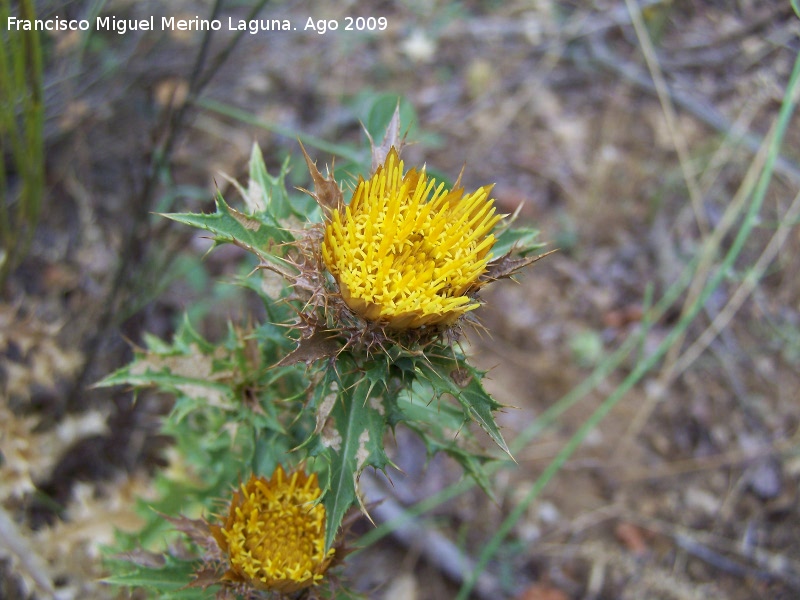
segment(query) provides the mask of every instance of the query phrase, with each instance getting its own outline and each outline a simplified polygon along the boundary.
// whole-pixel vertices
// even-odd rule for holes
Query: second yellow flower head
[[[233,497],[227,518],[223,525],[211,525],[212,534],[230,563],[225,579],[248,587],[282,593],[292,593],[320,583],[326,570],[333,559],[334,550],[325,551],[325,508],[317,502],[321,494],[316,474],[307,475],[301,468],[288,474],[279,465],[270,479],[252,476]]]
[[[462,189],[447,190],[444,186],[416,169],[403,173],[404,164],[393,147],[385,160],[368,181],[360,178],[350,203],[341,210],[334,211],[326,227],[322,247],[322,256],[326,266],[337,280],[343,300],[351,310],[366,320],[383,322],[392,329],[407,329],[430,325],[452,325],[460,316],[480,305],[469,295],[480,287],[479,279],[486,269],[495,238],[490,232],[500,218],[489,195],[493,186],[485,186],[466,196]]]

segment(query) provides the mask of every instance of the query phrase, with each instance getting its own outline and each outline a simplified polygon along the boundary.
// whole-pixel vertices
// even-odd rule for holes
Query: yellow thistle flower
[[[287,475],[279,465],[270,479],[253,476],[234,494],[227,519],[222,526],[211,526],[211,532],[224,554],[228,556],[229,568],[223,579],[260,589],[287,594],[319,584],[335,553],[334,548],[325,553],[325,525],[326,515],[324,506],[316,503],[321,493],[316,474],[306,475],[302,468]]]
[[[478,303],[469,295],[480,287],[479,277],[485,272],[495,240],[490,231],[500,218],[489,196],[492,186],[485,186],[466,196],[463,189],[449,190],[415,168],[403,174],[404,164],[393,146],[385,159],[369,180],[359,179],[350,204],[333,212],[326,226],[322,246],[322,255],[325,265],[338,282],[342,298],[351,310],[366,320],[382,322],[392,329],[410,329],[428,325],[451,325],[465,313],[478,307]]]

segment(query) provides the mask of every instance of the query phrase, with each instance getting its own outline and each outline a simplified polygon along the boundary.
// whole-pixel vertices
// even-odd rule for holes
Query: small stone
[[[768,459],[756,465],[749,471],[749,487],[758,498],[765,501],[773,499],[780,495],[782,488],[782,477],[779,463],[773,459]]]

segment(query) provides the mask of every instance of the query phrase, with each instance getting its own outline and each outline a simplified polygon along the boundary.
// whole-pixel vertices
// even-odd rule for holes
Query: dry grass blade
[[[746,210],[745,203],[755,189],[767,159],[768,152],[777,124],[766,138],[762,147],[752,161],[736,193],[716,227],[706,239],[701,250],[700,261],[695,271],[684,303],[683,314],[693,306],[707,281],[712,264],[722,241],[732,227]],[[623,456],[633,441],[639,434],[661,398],[660,394],[648,394],[627,429],[614,454],[615,461]],[[664,390],[670,378],[669,374],[680,352],[681,343],[677,343],[668,351],[659,379],[658,390]]]
[[[36,553],[25,537],[19,530],[4,509],[0,505],[0,557],[6,557],[11,559],[12,563],[16,563],[18,572],[28,584],[32,584],[48,597],[52,597],[56,594],[52,584],[52,578],[47,567],[46,561]]]
[[[665,383],[669,384],[694,363],[694,362],[719,334],[726,328],[745,301],[753,292],[768,268],[786,242],[790,233],[796,226],[797,220],[800,215],[800,193],[797,194],[782,218],[778,229],[771,238],[768,244],[746,276],[743,282],[736,290],[723,309],[703,332],[670,368],[665,376]]]
[[[671,138],[675,147],[685,182],[687,186],[696,222],[704,238],[708,232],[708,224],[702,204],[702,194],[690,164],[690,159],[687,141],[677,126],[677,117],[670,94],[653,45],[644,23],[640,9],[634,0],[625,0],[626,5],[643,54],[655,86]]]

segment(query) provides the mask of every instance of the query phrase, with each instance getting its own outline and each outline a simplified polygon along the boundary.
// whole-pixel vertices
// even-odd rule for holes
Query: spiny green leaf
[[[276,357],[273,362],[277,362],[285,353],[282,349],[294,348],[296,344],[287,334],[286,328],[276,325],[290,322],[296,317],[296,313],[285,299],[290,292],[289,288],[277,273],[263,270],[258,276],[249,276],[235,279],[235,283],[256,293],[262,300],[266,311],[267,321],[258,326],[254,333],[266,346],[269,351],[274,348],[281,350],[280,356]],[[265,335],[269,335],[269,339],[265,339]],[[267,330],[261,331],[265,326]]]
[[[185,323],[170,344],[154,338],[148,342],[149,350],[139,350],[131,363],[108,376],[96,385],[100,387],[128,385],[138,389],[154,388],[176,395],[176,400],[169,418],[175,423],[179,423],[188,415],[199,411],[205,413],[205,418],[221,418],[229,431],[235,429],[237,421],[244,421],[260,430],[270,430],[281,434],[285,434],[274,398],[288,399],[283,380],[297,382],[296,388],[301,389],[305,385],[301,373],[288,369],[267,369],[281,351],[273,347],[272,355],[262,351],[257,340],[249,331],[230,326],[227,337],[220,345],[209,344]],[[213,415],[213,411],[220,411],[225,414]]]
[[[189,377],[174,374],[166,367],[158,371],[147,368],[142,372],[133,372],[139,363],[134,363],[117,371],[101,382],[101,386],[107,386],[125,384],[140,388],[147,387],[155,387],[179,395],[183,395],[199,401],[203,400],[216,406],[225,407],[232,406],[231,390],[228,385],[201,378]]]
[[[192,580],[196,565],[192,562],[180,560],[166,553],[164,566],[159,568],[139,566],[123,560],[111,558],[108,562],[115,566],[116,574],[103,580],[112,585],[135,588],[144,588],[153,592],[157,592],[159,598],[201,599],[209,596],[208,592],[197,588],[188,588],[187,584]]]
[[[191,324],[187,314],[184,315],[170,343],[149,333],[144,334],[145,345],[149,352],[163,355],[176,354],[186,354],[198,348],[204,354],[212,353],[216,345],[209,342],[198,333]]]
[[[417,362],[417,369],[418,375],[429,383],[437,396],[446,393],[452,395],[462,405],[465,416],[477,422],[489,435],[502,450],[511,456],[509,448],[504,440],[494,419],[493,412],[503,407],[484,390],[481,381],[483,373],[471,366],[464,360],[459,357],[455,358],[433,355]]]
[[[371,393],[376,388],[367,378],[350,376],[339,377],[335,369],[328,369],[319,388],[317,408],[321,413],[318,423],[315,447],[310,450],[312,454],[325,456],[329,462],[329,475],[323,500],[326,510],[326,546],[331,547],[344,515],[358,499],[356,487],[359,474],[368,466],[383,470],[389,462],[383,448],[383,436],[386,428],[384,400],[380,395]]]
[[[445,452],[459,463],[467,474],[473,478],[490,498],[495,499],[488,478],[482,467],[482,463],[491,457],[483,456],[469,430],[462,428],[466,422],[463,413],[454,406],[445,403],[421,402],[418,397],[415,402],[411,394],[401,394],[397,403],[406,420],[404,422],[407,427],[416,433],[425,444],[429,457],[439,452]],[[426,392],[418,392],[415,396],[423,396]]]
[[[276,225],[294,213],[286,188],[285,179],[289,162],[288,157],[283,163],[280,174],[276,177],[271,176],[268,172],[264,163],[263,156],[258,145],[254,144],[252,150],[249,165],[249,175],[250,179],[248,193],[251,203],[255,200],[254,196],[260,192],[259,204],[263,215],[271,220]]]
[[[182,213],[172,213],[163,215],[173,220],[211,232],[216,244],[233,243],[251,252],[261,259],[267,261],[281,263],[279,245],[285,243],[293,241],[293,237],[288,230],[282,228],[275,224],[265,222],[265,219],[247,215],[229,206],[220,195],[215,198],[217,212],[210,214]]]
[[[149,351],[139,351],[132,363],[114,372],[96,385],[102,387],[126,384],[139,388],[154,387],[197,400],[203,398],[210,405],[230,408],[234,401],[234,391],[231,386],[235,373],[234,357],[222,346],[214,348],[209,352],[194,341],[187,347],[180,341],[176,341],[173,345],[159,344],[157,352]]]
[[[524,256],[543,247],[545,244],[536,241],[539,234],[538,230],[531,228],[513,228],[507,227],[497,234],[496,242],[492,248],[492,255],[495,257],[500,257],[505,255],[514,250],[514,254],[518,256]]]
[[[370,104],[364,126],[370,135],[379,142],[384,136],[397,110],[399,123],[407,124],[408,129],[417,128],[418,120],[413,104],[402,97],[389,93],[369,97]],[[400,135],[401,139],[407,133],[411,133],[413,138],[416,131],[412,132],[401,130]]]

